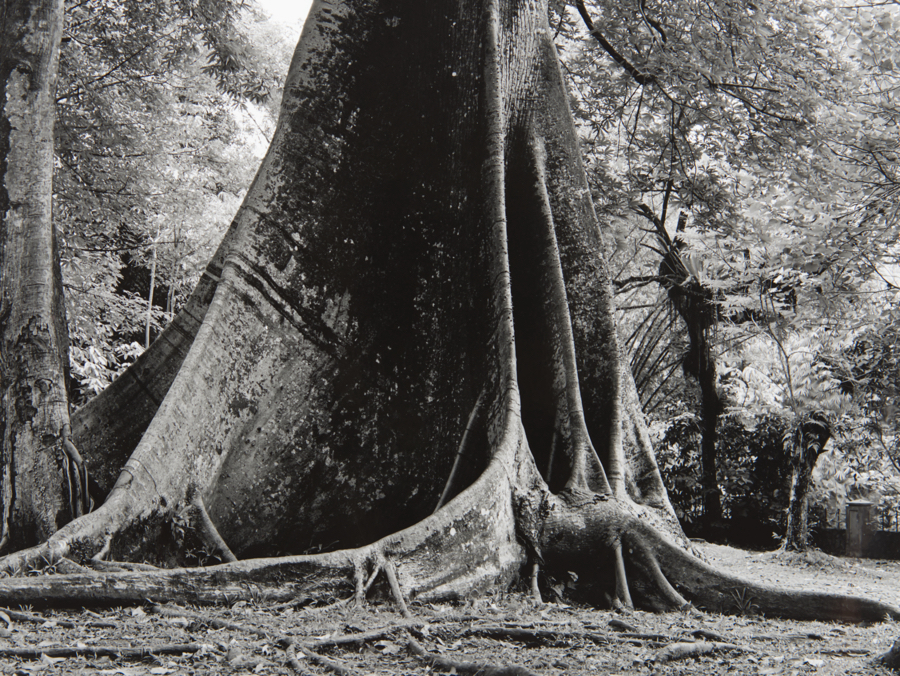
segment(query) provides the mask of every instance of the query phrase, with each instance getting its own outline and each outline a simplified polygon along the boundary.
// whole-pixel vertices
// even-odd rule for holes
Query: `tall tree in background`
[[[63,23],[63,0],[4,0],[0,5],[0,248],[0,377],[2,381],[0,468],[0,499],[2,506],[0,545],[16,548],[45,539],[86,507],[86,479],[81,458],[71,439],[66,381],[68,369],[68,337],[61,282],[57,239],[52,216],[52,185],[54,150],[55,95],[60,37]]]
[[[722,575],[690,554],[660,480],[631,377],[622,367],[600,227],[593,209],[544,2],[529,0],[473,0],[422,3],[416,0],[315,2],[287,78],[278,129],[246,200],[186,309],[129,371],[75,416],[76,439],[123,469],[114,482],[97,473],[110,492],[101,508],[67,525],[42,545],[10,555],[1,564],[10,573],[70,556],[85,564],[107,557],[172,564],[184,561],[195,548],[206,547],[228,563],[209,568],[53,576],[2,580],[0,601],[139,601],[150,598],[212,603],[244,597],[279,599],[365,596],[367,579],[383,571],[397,593],[423,600],[453,598],[508,585],[527,571],[572,581],[574,597],[594,603],[670,610],[690,602],[717,610],[733,609],[736,588],[752,594],[761,612],[791,617],[880,618],[900,611],[877,603],[809,592],[787,593]]]

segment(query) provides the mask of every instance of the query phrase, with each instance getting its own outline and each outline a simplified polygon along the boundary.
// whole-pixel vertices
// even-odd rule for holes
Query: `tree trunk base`
[[[230,604],[240,600],[261,603],[321,604],[370,598],[401,598],[423,602],[455,600],[498,587],[531,586],[528,548],[544,562],[539,569],[546,579],[566,579],[565,594],[568,599],[604,607],[633,606],[665,612],[692,606],[715,613],[745,613],[748,605],[761,614],[798,620],[877,621],[900,618],[900,609],[859,598],[802,591],[786,591],[723,574],[692,554],[665,532],[665,518],[638,504],[595,495],[578,503],[544,492],[522,491],[528,477],[520,476],[514,485],[508,479],[517,470],[515,449],[508,449],[507,460],[499,453],[481,479],[433,515],[411,527],[363,547],[313,555],[243,560],[206,567],[14,577],[0,581],[0,604],[63,605],[115,605],[147,602],[189,604]],[[55,561],[79,548],[63,530],[45,545],[6,558],[7,572],[22,572],[44,560]],[[111,524],[107,509],[89,515],[99,532]],[[533,523],[539,517],[536,542],[517,523]],[[524,505],[541,505],[538,514],[527,515]],[[389,570],[396,574],[396,587],[390,584]]]

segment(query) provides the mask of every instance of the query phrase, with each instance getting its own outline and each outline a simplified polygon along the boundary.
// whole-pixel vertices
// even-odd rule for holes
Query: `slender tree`
[[[42,541],[87,507],[86,478],[81,457],[71,439],[66,381],[68,369],[68,336],[62,293],[57,243],[52,216],[52,186],[54,139],[55,96],[59,43],[63,20],[62,0],[4,0],[0,5],[0,375],[2,379],[2,406],[0,410],[0,499],[2,506],[0,549],[9,545],[16,548]]]
[[[574,596],[593,603],[668,609],[692,603],[719,610],[733,609],[735,589],[748,589],[762,612],[790,617],[880,618],[900,611],[877,603],[809,592],[783,592],[722,575],[692,555],[672,512],[650,447],[633,382],[621,364],[600,228],[592,206],[544,3],[536,0],[472,0],[424,3],[411,0],[316,1],[287,77],[278,129],[248,196],[188,308],[126,375],[77,415],[76,438],[122,470],[114,484],[96,472],[110,491],[101,508],[65,526],[42,545],[8,556],[1,565],[8,572],[69,556],[83,563],[105,558],[177,563],[201,547],[229,562],[206,568],[13,578],[0,582],[0,602],[231,601],[251,593],[265,599],[360,597],[381,570],[398,593],[424,600],[447,599],[509,585],[529,570],[536,581],[577,574]]]

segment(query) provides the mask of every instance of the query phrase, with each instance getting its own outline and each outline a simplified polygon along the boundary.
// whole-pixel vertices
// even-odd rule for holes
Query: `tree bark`
[[[86,478],[78,451],[71,441],[66,381],[68,373],[68,340],[56,235],[52,217],[52,181],[54,149],[55,90],[59,45],[63,21],[62,0],[4,0],[0,5],[0,186],[0,373],[2,377],[2,403],[0,407],[0,499],[3,511],[0,526],[0,550],[8,544],[15,548],[40,542],[87,508]]]
[[[242,560],[204,568],[0,580],[0,602],[121,603],[145,598],[224,602],[245,598],[364,598],[390,586],[396,596],[434,602],[509,587],[536,565],[549,577],[580,573],[573,597],[611,605],[677,609],[687,601],[723,608],[739,581],[717,575],[691,554],[665,495],[632,381],[621,363],[602,239],[579,156],[579,148],[544,3],[537,0],[348,0],[315,2],[291,64],[273,143],[199,294],[183,335],[169,334],[178,347],[151,347],[136,373],[159,361],[166,368],[148,397],[132,371],[82,417],[84,431],[125,411],[125,392],[142,404],[135,428],[118,421],[116,456],[143,433],[101,508],[63,527],[43,544],[6,557],[0,566],[12,574],[66,556],[83,563],[103,557],[170,565],[201,556],[209,542]],[[767,612],[820,614],[851,607],[859,617],[900,613],[883,605],[812,594],[806,606],[796,596],[754,586]]]
[[[722,493],[718,483],[717,442],[718,421],[722,410],[722,403],[717,389],[716,360],[710,340],[710,333],[717,323],[717,308],[710,290],[689,274],[679,255],[679,245],[670,241],[667,235],[663,243],[668,250],[660,266],[660,277],[664,282],[671,302],[685,323],[690,341],[688,350],[683,359],[683,372],[696,378],[700,392],[701,450],[701,482],[703,513],[703,520],[708,528],[722,521]]]
[[[831,437],[831,430],[826,421],[813,418],[799,422],[790,439],[792,458],[792,473],[790,495],[787,509],[786,532],[781,546],[782,550],[805,551],[809,548],[808,525],[808,495],[814,466],[825,445]]]

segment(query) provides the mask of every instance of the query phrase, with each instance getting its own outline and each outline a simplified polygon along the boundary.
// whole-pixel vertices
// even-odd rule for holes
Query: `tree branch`
[[[636,82],[642,86],[655,83],[655,78],[651,75],[642,72],[614,48],[612,44],[608,42],[599,30],[595,28],[592,20],[586,8],[583,0],[576,0],[576,7],[590,33],[592,34],[604,50],[615,62],[629,73]]]

